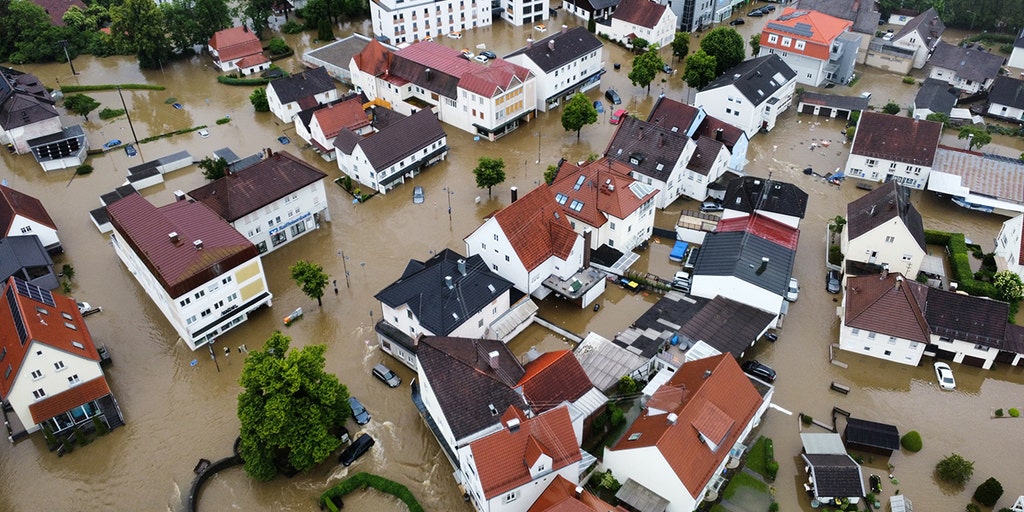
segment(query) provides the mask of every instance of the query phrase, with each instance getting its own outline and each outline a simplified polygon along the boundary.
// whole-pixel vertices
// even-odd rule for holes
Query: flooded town
[[[61,251],[53,256],[53,271],[74,268],[65,287],[22,284],[0,308],[4,344],[20,345],[9,314],[67,296],[90,307],[75,315],[111,360],[103,373],[124,425],[60,455],[39,431],[0,445],[0,511],[56,509],[74,504],[99,510],[314,510],[324,492],[361,471],[403,484],[426,511],[565,510],[529,487],[568,479],[565,496],[595,495],[591,509],[768,511],[835,509],[850,504],[895,510],[904,497],[920,510],[962,510],[989,476],[1003,483],[995,509],[1024,510],[1022,420],[1009,413],[1024,406],[1024,341],[1003,304],[958,293],[947,249],[931,232],[958,233],[986,254],[999,251],[996,240],[1015,231],[1019,259],[1024,166],[989,189],[968,177],[955,187],[981,199],[914,185],[915,140],[930,120],[909,117],[931,67],[900,73],[849,61],[850,79],[808,86],[776,51],[757,57],[784,70],[767,74],[747,62],[736,65],[781,91],[771,125],[732,126],[715,88],[742,74],[726,71],[700,91],[684,83],[684,64],[666,44],[657,52],[667,66],[644,88],[629,79],[634,53],[586,30],[587,22],[559,7],[550,18],[517,26],[501,20],[430,41],[436,55],[412,45],[383,46],[370,21],[334,24],[335,37],[366,36],[338,67],[354,76],[329,81],[336,110],[356,91],[361,127],[322,145],[307,133],[317,115],[310,110],[304,127],[252,107],[253,86],[217,82],[222,71],[207,52],[142,71],[135,56],[79,56],[69,63],[2,65],[37,78],[47,89],[102,84],[149,84],[163,87],[86,91],[104,108],[125,109],[128,115],[102,121],[96,111],[84,118],[56,103],[62,127],[81,126],[92,172],[76,174],[76,165],[44,171],[31,151],[0,151],[0,177],[5,188],[39,200],[57,229]],[[206,222],[179,212],[188,251],[239,246],[238,268],[256,263],[261,276],[233,270],[246,312],[236,324],[198,334],[172,309],[205,280],[156,302],[151,294],[165,287],[153,261],[133,262],[143,238],[188,205],[217,202],[199,161],[229,154],[263,164],[287,155],[304,164],[325,199],[311,215],[260,233],[258,227],[191,241],[186,231]],[[346,425],[352,439],[367,433],[376,443],[350,465],[339,464],[334,453],[305,472],[258,482],[237,465],[212,474],[189,502],[200,462],[230,458],[241,427],[238,413],[242,368],[276,330],[291,338],[291,348],[325,344],[325,366],[371,414],[366,423]],[[572,131],[562,125],[567,101],[529,89],[533,109],[508,123],[461,115],[454,98],[392,102],[414,80],[399,76],[419,57],[436,81],[477,62],[493,70],[473,86],[504,72],[519,73],[534,45],[554,50],[560,36],[579,30],[600,43],[596,78],[584,88],[588,106],[600,101],[596,122]],[[425,142],[448,150],[412,175],[385,178],[362,140],[380,124],[411,122],[424,110],[439,114],[394,139],[410,144],[440,126],[444,137]],[[479,359],[477,369],[534,410],[488,402],[477,431],[457,425],[442,393],[463,397],[479,381],[447,382],[442,361],[468,352]],[[504,309],[476,325],[438,329],[410,324],[414,307],[452,314],[429,300],[482,273],[496,298],[478,305]],[[1006,116],[983,121],[1008,128],[980,148],[953,127],[935,126],[925,167],[950,180],[932,161],[986,153],[985,162],[1019,161],[1024,145]],[[829,264],[831,246],[855,247],[857,232],[884,210],[898,210],[913,249],[891,266],[869,248]],[[639,172],[648,151],[661,150],[679,130],[695,162],[711,146],[721,180],[677,177],[653,182]],[[581,390],[604,399],[587,411],[580,396],[533,400],[531,383],[562,350],[590,377]],[[921,448],[851,449],[848,429],[858,420],[920,434]],[[765,2],[751,2],[715,23],[775,44],[768,23],[787,24],[790,5],[748,17]],[[486,484],[486,447],[533,428],[534,444],[489,467],[508,478],[524,463],[522,488]],[[272,63],[294,77],[311,71],[306,54],[326,46],[313,31],[284,34],[276,17],[270,36],[283,38],[295,54]],[[581,348],[603,344],[644,361],[599,384]],[[631,423],[581,450],[594,420],[576,418],[603,409],[609,397]],[[889,138],[881,144],[866,131],[847,139],[849,100],[854,100],[863,122],[893,102],[903,111],[878,122]],[[620,224],[649,222],[647,235],[576,228],[604,209],[628,208]],[[299,259],[320,265],[329,278],[321,302],[303,292],[290,271]],[[849,451],[857,493],[829,494],[826,468]],[[349,510],[405,510],[391,494],[357,491],[343,497]],[[943,480],[934,468],[953,452],[973,462],[973,476],[962,486]],[[758,477],[747,457],[758,437],[771,439],[778,474]],[[883,19],[867,34],[839,31],[878,40],[859,49],[885,55],[887,42],[908,23]],[[502,158],[505,177],[492,187],[479,187],[475,170],[483,158]],[[629,190],[625,200],[590,212],[572,194],[596,185],[595,198]],[[183,165],[141,185],[131,170],[184,157]],[[725,273],[710,260],[717,254],[750,252],[761,244],[775,252],[740,257]],[[836,108],[836,117],[801,108],[800,94],[815,94]],[[730,477],[753,474],[764,492],[728,491]],[[703,340],[686,333],[701,313],[718,326]],[[436,264],[431,291],[399,292]],[[949,363],[956,387],[948,391],[936,377],[936,362]],[[550,253],[529,268],[517,241]],[[667,457],[700,460],[709,465],[701,477]],[[598,490],[607,469],[624,485],[619,493]],[[945,27],[941,40],[954,46],[973,33]],[[732,339],[750,330],[745,346],[721,348],[709,338]],[[761,275],[778,274],[778,286],[766,296],[757,283]],[[10,396],[3,396],[9,434],[19,409]],[[653,476],[663,470],[673,474],[681,499]],[[393,388],[373,372],[382,363],[402,382]],[[635,391],[615,392],[623,374],[644,382]],[[525,261],[514,269],[496,256],[507,247]],[[773,204],[768,184],[787,190],[792,203]],[[892,153],[909,174],[885,174]],[[476,62],[456,55],[463,51],[501,56]],[[258,206],[224,223],[235,227],[260,211]],[[829,231],[837,216],[846,219],[846,236]],[[715,454],[674,453],[661,442]],[[682,424],[697,442],[671,438]],[[572,465],[546,472],[546,457]],[[757,360],[772,373],[756,374],[745,363]],[[404,341],[419,349],[419,362],[402,350]],[[544,183],[551,166],[559,166],[559,179]],[[455,340],[475,347],[443,352]],[[707,391],[719,380],[732,394]],[[639,344],[649,337],[656,345],[650,355]],[[630,442],[653,450],[631,455]],[[833,268],[842,289],[829,290]],[[689,41],[692,54],[708,31]],[[693,251],[676,255],[680,239]],[[819,451],[836,441],[840,452]]]

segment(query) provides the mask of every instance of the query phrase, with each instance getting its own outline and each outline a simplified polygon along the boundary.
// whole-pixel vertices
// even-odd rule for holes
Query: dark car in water
[[[841,290],[841,276],[839,272],[835,270],[829,270],[826,275],[826,292],[833,294],[838,294]]]
[[[756,360],[751,360],[743,363],[741,367],[744,372],[767,382],[773,383],[776,378],[776,373],[774,369]]]
[[[348,400],[353,417],[358,425],[364,425],[370,421],[371,417],[369,413],[357,398],[351,395]]]
[[[613,89],[609,89],[605,92],[605,96],[612,104],[617,105],[621,104],[621,98],[619,94]]]
[[[356,460],[368,451],[375,443],[374,439],[367,434],[362,434],[346,448],[342,452],[339,456],[339,463],[347,467],[351,465]]]

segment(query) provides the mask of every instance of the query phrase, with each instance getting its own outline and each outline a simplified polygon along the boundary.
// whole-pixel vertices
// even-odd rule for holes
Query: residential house
[[[539,414],[556,407],[567,406],[568,411],[578,444],[592,437],[591,419],[596,412],[603,410],[609,398],[591,383],[588,375],[579,361],[570,350],[556,350],[537,355],[535,350],[528,356],[524,368],[525,374],[517,381],[516,389],[522,392],[533,414]],[[595,459],[587,453],[582,469],[589,465]]]
[[[927,61],[931,53],[939,43],[944,32],[945,26],[934,7],[931,7],[908,22],[891,40],[891,45],[913,52],[912,68],[917,69],[922,69]]]
[[[858,63],[864,63],[869,44],[875,35],[880,24],[881,14],[876,8],[876,2],[866,2],[859,0],[797,0],[794,7],[801,10],[811,10],[852,22],[851,31],[862,35],[860,51],[857,52],[858,58]]]
[[[583,26],[570,29],[563,25],[562,30],[535,43],[529,39],[526,46],[504,57],[507,61],[527,69],[536,77],[536,108],[541,111],[547,111],[569,100],[574,95],[599,87],[601,77],[604,72],[603,43]]]
[[[677,23],[677,15],[665,5],[649,0],[621,0],[610,19],[610,24],[600,23],[596,25],[597,34],[605,36],[614,41],[620,42],[629,48],[633,47],[633,40],[639,38],[659,47],[668,47],[673,42]]]
[[[785,8],[776,19],[767,21],[761,33],[759,56],[778,54],[795,73],[797,82],[816,87],[829,83],[845,84],[852,79],[862,36],[851,32],[852,22],[816,11]]]
[[[999,233],[995,239],[995,246],[994,253],[998,270],[1009,270],[1024,278],[1024,262],[1020,261],[1024,253],[1024,238],[1022,234],[1024,230],[1024,215],[1018,215],[1003,223]]]
[[[424,109],[407,116],[379,106],[372,109],[372,120],[367,133],[361,135],[349,128],[342,128],[333,142],[333,146],[339,169],[349,177],[371,190],[383,194],[421,173],[428,167],[444,160],[449,150],[446,133],[436,116],[430,109]]]
[[[583,236],[575,232],[547,184],[541,185],[491,216],[465,239],[468,256],[480,255],[493,271],[510,281],[520,291],[542,299],[551,293],[558,293],[567,299],[586,307],[604,291],[605,281],[603,274],[589,268],[587,259],[589,254]]]
[[[976,46],[970,43],[962,47],[940,42],[934,49],[929,62],[932,66],[928,77],[945,81],[951,86],[968,94],[972,94],[989,89],[1000,72],[1001,67],[1005,64],[1006,59],[1000,55],[986,51],[980,46]]]
[[[335,139],[343,129],[348,129],[359,135],[363,135],[372,131],[370,127],[371,121],[364,110],[365,96],[360,94],[352,94],[333,102],[315,106],[300,112],[294,117],[294,123],[297,135],[312,146],[325,160],[331,161],[336,158],[334,143]]]
[[[536,109],[538,80],[533,72],[524,67],[500,58],[483,63],[468,59],[459,51],[432,41],[420,41],[395,52],[388,50],[377,41],[372,41],[352,60],[351,71],[353,83],[357,91],[365,94],[369,100],[383,100],[393,109],[405,115],[410,115],[420,109],[431,109],[442,122],[492,141],[518,128],[521,122],[527,122],[534,117]]]
[[[353,57],[363,50],[373,38],[356,32],[349,36],[305,52],[302,57],[303,65],[309,68],[324,67],[332,78],[350,87],[353,85],[349,66]],[[394,52],[397,48],[384,45]]]
[[[572,14],[584,22],[588,22],[592,19],[596,20],[609,18],[619,4],[619,0],[562,0],[561,6],[563,11]]]
[[[923,189],[928,181],[943,128],[941,123],[873,112],[865,110],[859,118],[847,163],[845,174],[849,177],[876,183],[892,181],[912,189]]]
[[[266,92],[270,110],[277,118],[286,123],[292,123],[293,119],[297,113],[317,105],[332,102],[338,99],[338,92],[332,79],[324,68],[314,68],[286,77],[274,80],[267,85]]]
[[[936,151],[933,167],[928,183],[928,190],[941,194],[950,196],[953,203],[964,208],[1011,217],[1024,213],[1024,161],[1015,158],[940,145]]]
[[[519,26],[535,24],[542,30],[547,27],[542,22],[549,19],[551,6],[549,0],[542,0],[539,2],[535,2],[524,0],[512,0],[504,4],[500,17],[514,26]]]
[[[1007,66],[1019,69],[1024,69],[1024,29],[1021,30],[1014,42],[1013,49],[1007,62]]]
[[[695,104],[705,110],[707,114],[726,121],[744,130],[748,138],[760,131],[769,131],[774,128],[778,116],[791,106],[796,80],[796,72],[777,55],[772,54],[744,61],[726,72],[699,91],[695,97]]]
[[[582,455],[579,446],[581,440],[574,435],[567,407],[560,407],[530,418],[513,406],[502,414],[502,429],[470,443],[459,451],[462,484],[476,510],[481,512],[502,511],[527,511],[540,497],[543,491],[557,479],[563,479],[572,484],[579,484]]]
[[[695,33],[702,32],[709,27],[716,21],[721,21],[715,19],[715,11],[718,3],[708,0],[681,0],[668,3],[668,5],[676,16],[679,24],[677,31]],[[731,5],[735,3],[734,1],[726,2]]]
[[[32,3],[44,9],[51,19],[53,25],[59,27],[64,27],[63,16],[68,10],[72,6],[78,7],[82,12],[86,11],[87,7],[85,3],[80,0],[33,0]]]
[[[203,202],[179,200],[157,208],[139,194],[131,194],[105,207],[114,230],[111,240],[115,252],[189,348],[193,350],[215,341],[216,337],[242,323],[259,307],[273,305],[258,248]]]
[[[604,154],[606,159],[628,165],[630,176],[658,192],[655,199],[655,207],[665,209],[681,196],[685,195],[696,200],[704,200],[707,196],[707,187],[725,171],[728,162],[727,151],[721,143],[717,144],[717,153],[713,147],[714,139],[700,152],[697,143],[682,132],[633,117],[623,117]],[[693,155],[700,153],[698,159]]]
[[[5,281],[3,288],[5,299],[0,305],[0,357],[5,363],[4,377],[0,382],[0,399],[4,406],[4,418],[12,439],[44,429],[57,436],[70,436],[74,429],[94,429],[94,417],[111,429],[124,425],[124,420],[101,367],[101,357],[74,300],[51,292],[12,276]]]
[[[743,170],[747,162],[746,156],[749,140],[744,130],[728,122],[709,115],[701,108],[697,108],[660,95],[647,119],[649,123],[661,126],[672,132],[682,132],[701,145],[707,146],[708,142],[700,142],[700,138],[709,138],[721,143],[729,153],[726,169],[739,172]],[[725,170],[709,169],[706,175],[712,183],[724,175]],[[691,156],[691,162],[688,162],[688,168],[694,170],[689,164],[698,164],[712,159]]]
[[[804,447],[801,457],[805,463],[805,470],[809,478],[809,484],[804,484],[808,494],[820,503],[840,505],[838,504],[846,502],[857,505],[866,494],[860,466],[847,452],[840,435],[835,433],[823,434],[804,433],[801,437]]]
[[[949,116],[956,104],[958,96],[956,92],[944,81],[931,78],[926,78],[923,82],[915,97],[913,105],[913,119],[926,119],[931,113],[940,113]]]
[[[651,237],[654,223],[654,202],[658,191],[630,177],[630,168],[624,163],[605,157],[580,167],[569,163],[563,163],[554,182],[550,186],[550,190],[575,231],[589,239],[587,249],[593,251],[605,245],[624,253],[631,251],[637,246]]]
[[[903,273],[908,276],[917,276],[927,252],[922,217],[910,201],[910,190],[893,182],[888,182],[847,205],[846,228],[842,231],[841,249],[845,257],[846,273],[854,275],[877,274],[885,270]]]
[[[60,284],[53,268],[53,262],[37,236],[31,236],[20,235],[0,238],[0,280],[6,282],[10,276],[14,276],[22,280],[46,290],[52,290],[58,288]]]
[[[226,73],[236,70],[243,76],[248,75],[269,69],[271,61],[263,53],[262,45],[258,37],[253,33],[249,31],[247,26],[243,25],[217,31],[209,40],[207,46],[215,66],[221,71]]]
[[[1003,76],[997,76],[994,81],[989,92],[987,114],[1001,119],[1016,122],[1024,121],[1024,80]]]
[[[517,323],[506,315],[513,310],[511,295],[512,283],[493,273],[479,256],[465,258],[447,248],[424,261],[410,260],[400,278],[379,291],[375,296],[381,306],[381,319],[374,325],[381,349],[416,371],[416,347],[421,336],[452,336],[466,338],[486,338],[507,341],[530,322]],[[538,307],[527,297],[522,304],[514,305],[529,321]]]
[[[607,512],[614,511],[615,507],[602,500],[590,492],[583,489],[571,480],[557,474],[532,505],[526,512]]]
[[[45,171],[80,165],[85,159],[88,142],[80,126],[76,125],[65,128],[54,105],[55,101],[45,87],[35,75],[18,71],[11,68],[0,68],[0,143],[16,154],[32,153]]]
[[[799,228],[800,221],[805,216],[809,195],[798,187],[787,182],[750,176],[732,179],[728,184],[723,205],[722,219],[756,216],[765,216],[794,228]]]
[[[615,497],[633,507],[640,507],[637,497],[643,496],[659,504],[654,510],[665,510],[669,512],[690,512],[710,494],[720,492],[726,481],[721,475],[730,458],[738,459],[746,449],[743,443],[760,420],[771,400],[772,388],[764,383],[755,383],[743,373],[731,354],[724,354],[688,362],[654,393],[639,416],[615,444],[605,449],[603,463],[623,485]]]
[[[63,248],[57,234],[58,229],[43,205],[38,199],[0,184],[0,236],[4,237],[24,235],[36,236],[49,254],[53,255],[64,253]]]
[[[445,0],[438,2],[431,0],[382,0],[370,3],[370,15],[373,35],[384,43],[398,46],[416,42],[476,28],[490,26],[492,22],[492,6],[490,2],[479,0]]]
[[[806,91],[799,96],[798,111],[803,114],[848,120],[852,117],[853,112],[861,112],[868,109],[869,98],[862,96],[846,96]]]

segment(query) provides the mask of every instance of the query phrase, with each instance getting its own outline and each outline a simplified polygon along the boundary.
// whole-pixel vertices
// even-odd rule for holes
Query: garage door
[[[962,364],[969,366],[981,368],[983,367],[986,361],[985,359],[973,356],[965,356],[963,360]]]
[[[1002,363],[1012,363],[1017,354],[1013,352],[1002,350],[996,355],[995,362]]]
[[[934,346],[935,345],[930,345],[929,348],[934,347],[935,359],[941,360],[952,361],[956,354],[955,352],[944,350]]]
[[[802,107],[801,113],[808,114],[812,114],[814,113],[815,105],[805,104]]]
[[[832,108],[828,107],[820,107],[819,112],[819,116],[826,117],[830,117],[832,113]]]
[[[837,110],[836,113],[836,118],[838,119],[847,120],[849,117],[850,111],[848,110]]]

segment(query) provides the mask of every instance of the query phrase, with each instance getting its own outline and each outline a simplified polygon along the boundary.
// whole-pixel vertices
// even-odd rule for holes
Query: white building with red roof
[[[239,71],[243,76],[269,69],[271,61],[265,56],[259,38],[243,25],[222,30],[215,33],[208,42],[208,49],[217,68],[223,72]]]
[[[0,400],[13,410],[3,412],[12,440],[44,428],[57,436],[68,436],[75,428],[94,429],[93,418],[99,418],[110,430],[124,424],[123,418],[101,368],[101,358],[74,299],[45,290],[12,276],[3,284],[4,301],[0,301],[0,364],[3,368],[3,376],[0,382]]]
[[[297,135],[306,142],[312,144],[316,150],[324,158],[330,161],[335,159],[334,140],[342,130],[350,130],[361,135],[368,133],[372,131],[370,118],[364,108],[365,97],[361,95],[352,95],[336,102],[332,102],[325,105],[319,105],[301,112],[293,118]]]
[[[691,512],[708,496],[716,496],[726,482],[721,474],[730,459],[739,459],[747,448],[743,444],[770,404],[773,388],[762,382],[755,383],[742,372],[732,355],[723,354],[688,362],[654,393],[639,416],[615,445],[605,449],[603,463],[623,485],[615,497],[633,507],[640,507],[639,498],[659,503],[657,509],[669,512]]]
[[[665,5],[649,0],[622,0],[611,17],[610,24],[598,23],[596,27],[597,34],[605,36],[612,40],[624,43],[631,47],[633,39],[640,38],[645,40],[652,45],[663,47],[669,46],[673,40],[678,19],[676,14]]]
[[[760,50],[758,56],[779,55],[796,73],[796,82],[812,86],[820,86],[826,82],[845,84],[851,79],[863,35],[851,32],[853,22],[812,10],[787,8],[776,19],[767,21],[760,35]]]
[[[456,50],[432,41],[421,41],[395,52],[388,51],[379,41],[370,41],[364,50],[354,57],[350,66],[353,84],[357,91],[364,93],[369,100],[381,99],[387,101],[391,108],[407,116],[424,108],[431,109],[440,121],[481,137],[494,140],[514,130],[522,123],[535,117],[537,101],[536,80],[534,73],[524,67],[500,58],[483,63],[468,59]]]
[[[216,337],[245,321],[254,310],[272,303],[259,252],[256,246],[204,203],[180,200],[157,208],[139,194],[131,194],[106,206],[114,231],[110,238],[115,252],[191,350],[215,341]]]
[[[43,205],[38,199],[8,187],[0,185],[0,238],[11,236],[36,236],[49,254],[59,254],[64,252],[57,234],[57,227]]]

